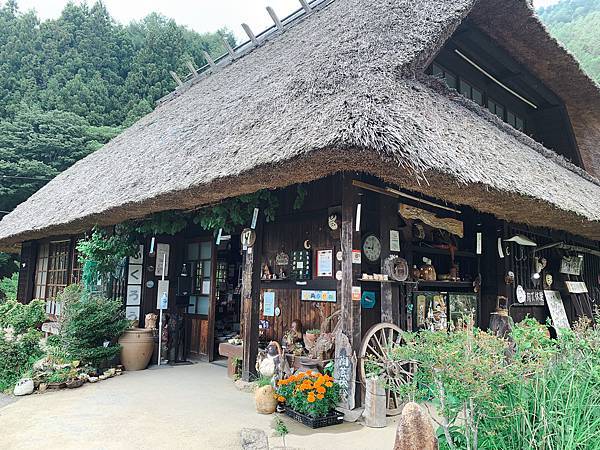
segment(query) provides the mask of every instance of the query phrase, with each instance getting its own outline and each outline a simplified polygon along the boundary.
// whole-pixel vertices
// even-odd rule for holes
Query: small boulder
[[[409,401],[403,408],[397,428],[394,450],[438,450],[438,442],[432,425],[431,420],[418,404]]]
[[[26,378],[20,380],[15,386],[13,393],[16,396],[24,396],[33,393],[34,389],[34,381],[30,378]]]
[[[89,377],[88,380],[90,383],[95,383],[99,381],[99,378],[97,377]]]

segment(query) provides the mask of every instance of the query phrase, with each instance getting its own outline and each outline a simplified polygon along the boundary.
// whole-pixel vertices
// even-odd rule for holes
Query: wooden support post
[[[226,37],[221,35],[221,39],[229,55],[232,59],[235,58],[235,54],[234,50],[231,46],[229,42]]]
[[[306,0],[299,0],[303,9],[304,9],[306,14],[310,13],[312,10],[312,9]]]
[[[379,196],[380,231],[382,251],[381,254],[381,273],[384,273],[384,263],[386,256],[393,254],[390,250],[390,230],[397,230],[398,220],[397,208],[398,204],[397,200],[388,196]],[[381,283],[381,321],[385,323],[392,323],[400,326],[400,315],[399,286],[391,283]]]
[[[186,65],[190,70],[194,77],[196,77],[198,76],[198,72],[196,68],[195,68],[193,62],[188,60],[187,62],[186,60]]]
[[[361,264],[353,264],[353,249],[360,249],[360,231],[356,231],[355,219],[357,206],[359,202],[357,189],[352,184],[352,174],[343,174],[342,203],[341,245],[342,257],[342,278],[340,286],[341,296],[341,312],[342,330],[348,338],[353,349],[358,357],[360,352],[361,338],[361,309],[360,300],[352,300],[353,286],[360,287],[358,280],[361,269]],[[360,404],[361,389],[356,389],[356,402]]]
[[[268,6],[267,5],[266,9],[271,18],[278,29],[279,31],[283,31],[283,25],[282,23],[275,12],[272,7]]]
[[[35,242],[26,242],[22,244],[20,258],[20,264],[17,291],[17,301],[25,304],[30,302],[34,296],[34,283],[37,252],[37,246]]]
[[[245,254],[243,267],[241,296],[242,300],[243,344],[243,355],[242,378],[245,381],[251,381],[252,376],[256,376],[256,361],[258,350],[259,324],[261,258],[262,252],[263,214],[264,213],[260,212],[256,228],[256,239],[254,245],[247,250]]]
[[[176,82],[178,86],[182,86],[183,84],[182,80],[180,78],[175,71],[171,71],[169,72],[174,81]]]
[[[243,23],[242,26],[243,29],[252,43],[256,46],[260,45],[255,35],[251,29],[248,24]]]
[[[213,68],[216,66],[215,62],[208,52],[207,52],[203,50],[202,53],[204,58],[207,62],[210,67]]]

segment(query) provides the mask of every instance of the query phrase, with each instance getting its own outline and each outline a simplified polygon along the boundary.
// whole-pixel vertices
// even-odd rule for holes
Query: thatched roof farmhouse
[[[576,59],[549,36],[527,0],[339,0],[311,2],[311,12],[301,11],[258,38],[258,45],[249,42],[176,90],[152,112],[102,148],[61,174],[0,222],[0,244],[4,247],[47,236],[80,232],[94,225],[110,225],[163,210],[196,208],[232,196],[314,180],[339,171],[362,171],[405,188],[517,222],[554,228],[598,240],[600,236],[600,150],[600,88],[581,71]],[[580,160],[571,162],[499,120],[496,116],[425,74],[425,70],[460,25],[469,22],[485,33],[564,101]]]

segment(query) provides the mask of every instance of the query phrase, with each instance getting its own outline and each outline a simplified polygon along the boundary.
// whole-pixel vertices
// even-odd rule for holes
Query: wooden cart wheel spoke
[[[408,378],[408,372],[405,367],[405,363],[401,361],[394,361],[393,358],[395,348],[404,344],[402,337],[402,330],[394,324],[385,323],[381,323],[372,327],[366,333],[362,341],[360,357],[360,374],[363,385],[366,383],[366,375],[365,364],[371,364],[382,370],[380,375],[385,381],[387,413],[389,415],[398,415],[401,411],[400,407],[402,400],[399,395],[398,390],[405,383]],[[408,371],[413,368],[409,364]]]

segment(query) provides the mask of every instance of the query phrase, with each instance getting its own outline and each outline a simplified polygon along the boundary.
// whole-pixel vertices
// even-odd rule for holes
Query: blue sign
[[[372,291],[364,291],[362,292],[361,301],[361,307],[365,309],[373,309],[376,303],[376,293]]]

